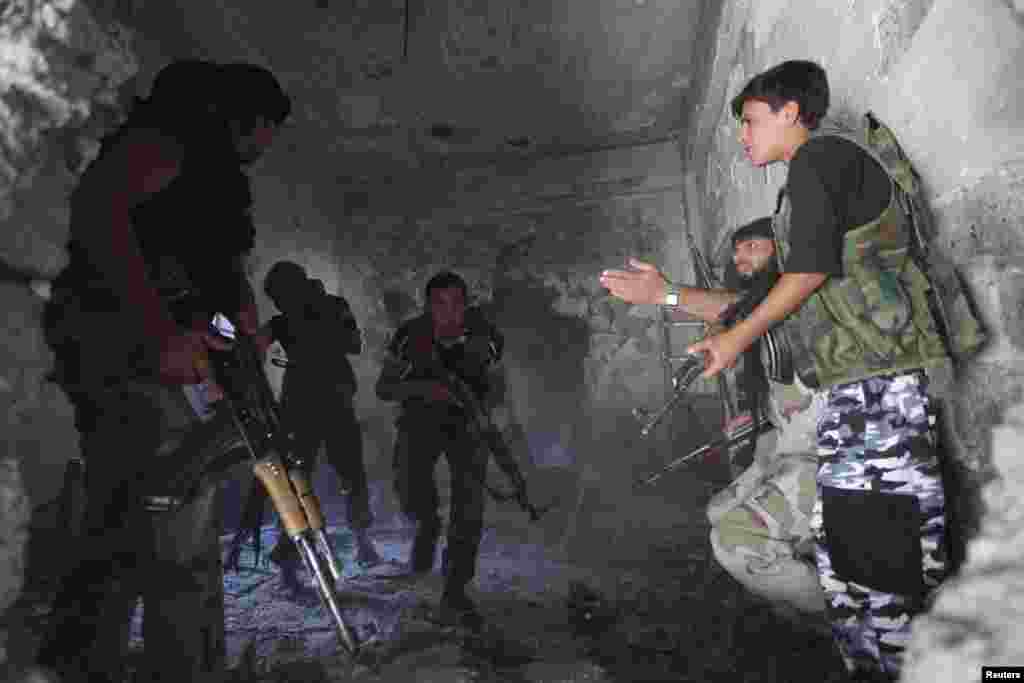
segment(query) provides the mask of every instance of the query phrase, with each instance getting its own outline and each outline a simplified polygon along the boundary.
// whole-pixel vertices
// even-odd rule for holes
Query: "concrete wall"
[[[895,133],[925,181],[939,228],[939,244],[955,258],[971,288],[972,294],[993,340],[964,370],[953,392],[946,392],[946,442],[952,479],[949,497],[960,542],[979,531],[984,507],[979,487],[990,478],[1004,481],[998,487],[1005,505],[1024,496],[1024,491],[1003,468],[995,467],[988,435],[1013,403],[1020,401],[1024,387],[1021,268],[1024,263],[1024,204],[1021,200],[1024,183],[1024,94],[1018,72],[1024,60],[1024,24],[1018,4],[991,0],[967,4],[949,0],[872,0],[846,3],[758,2],[727,0],[722,4],[718,29],[709,40],[703,94],[696,104],[692,133],[683,151],[686,167],[698,175],[711,242],[720,245],[729,228],[772,211],[777,189],[786,177],[782,164],[763,170],[753,169],[742,155],[728,102],[751,76],[786,59],[814,59],[827,68],[832,94],[831,114],[847,121],[867,110],[874,111]],[[990,630],[984,641],[989,650],[970,661],[1011,663],[1011,642],[1022,642],[1019,623],[987,617],[980,606],[967,609],[975,626]],[[907,672],[906,680],[965,680],[980,675],[980,669],[950,675],[933,666],[928,654]],[[972,545],[964,572],[969,575],[980,558],[980,546]],[[929,640],[930,618],[922,618],[917,648]],[[1024,575],[1019,559],[1001,580]],[[1004,512],[989,510],[987,520]],[[949,592],[961,590],[951,581]]]
[[[4,613],[17,599],[24,585],[31,507],[56,495],[66,459],[78,451],[68,403],[57,389],[43,380],[52,363],[38,324],[43,301],[20,280],[31,273],[52,273],[63,264],[67,216],[66,198],[75,178],[94,153],[101,133],[118,119],[122,87],[138,70],[129,30],[116,23],[98,19],[83,6],[66,3],[17,0],[0,7],[0,174],[0,308],[5,312],[5,323],[0,330],[0,408],[5,419],[0,447],[0,671],[5,671],[7,630]]]

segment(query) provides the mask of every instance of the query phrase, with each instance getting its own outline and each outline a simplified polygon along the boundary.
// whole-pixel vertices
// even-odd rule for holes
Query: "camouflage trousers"
[[[773,383],[770,417],[778,429],[759,438],[753,463],[733,482],[710,501],[707,512],[712,527],[711,544],[717,562],[746,589],[776,605],[792,607],[803,613],[823,615],[825,604],[811,550],[814,544],[809,524],[816,496],[815,475],[817,469],[816,446],[816,422],[824,403],[824,393],[813,394]]]
[[[819,472],[817,478],[819,494],[812,518],[818,568],[834,637],[849,671],[875,679],[898,679],[912,618],[923,609],[924,600],[944,577],[946,569],[944,496],[934,433],[935,416],[927,394],[927,378],[922,370],[894,376],[877,377],[832,387],[818,427]]]

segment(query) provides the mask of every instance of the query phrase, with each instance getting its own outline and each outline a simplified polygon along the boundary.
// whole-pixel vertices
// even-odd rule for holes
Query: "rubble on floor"
[[[336,635],[313,590],[296,594],[283,584],[278,569],[267,562],[254,567],[249,549],[243,553],[240,572],[225,576],[230,683],[334,682],[479,681],[518,683],[662,681],[733,681],[768,683],[803,680],[842,681],[841,665],[830,640],[807,625],[786,620],[748,595],[710,559],[710,549],[652,540],[651,563],[620,568],[611,562],[599,570],[572,566],[552,557],[548,548],[526,544],[508,548],[485,542],[472,595],[486,621],[479,633],[439,626],[433,617],[443,587],[439,570],[420,578],[407,575],[399,561],[407,557],[412,535],[406,530],[377,530],[373,537],[386,563],[366,570],[352,563],[352,542],[344,528],[332,528],[335,547],[346,569],[346,580],[339,586],[345,614],[360,635],[371,640],[367,655],[354,664],[340,650]],[[19,606],[37,637],[47,620],[46,595],[53,587],[37,580]],[[133,627],[133,655],[142,655],[139,614]],[[263,548],[273,547],[274,529],[265,528]]]

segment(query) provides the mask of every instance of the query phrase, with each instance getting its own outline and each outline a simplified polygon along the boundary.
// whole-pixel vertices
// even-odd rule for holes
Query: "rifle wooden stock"
[[[253,465],[253,472],[265,488],[282,520],[282,522],[289,537],[294,537],[311,527],[299,498],[291,487],[291,482],[282,462],[276,458],[267,458],[259,461]]]
[[[314,530],[322,530],[325,526],[325,522],[318,497],[314,493],[310,482],[305,471],[297,467],[288,469],[288,475],[310,527]]]

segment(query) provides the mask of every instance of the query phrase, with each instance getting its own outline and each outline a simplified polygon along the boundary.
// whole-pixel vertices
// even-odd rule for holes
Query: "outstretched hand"
[[[710,379],[725,369],[733,367],[746,347],[741,340],[736,338],[732,331],[728,331],[710,336],[688,347],[687,354],[705,353],[705,369],[701,376],[704,379]]]
[[[657,267],[652,264],[631,258],[629,262],[630,270],[620,270],[612,269],[603,271],[600,276],[600,283],[610,291],[612,295],[629,303],[638,304],[661,304],[664,300],[668,283]]]

